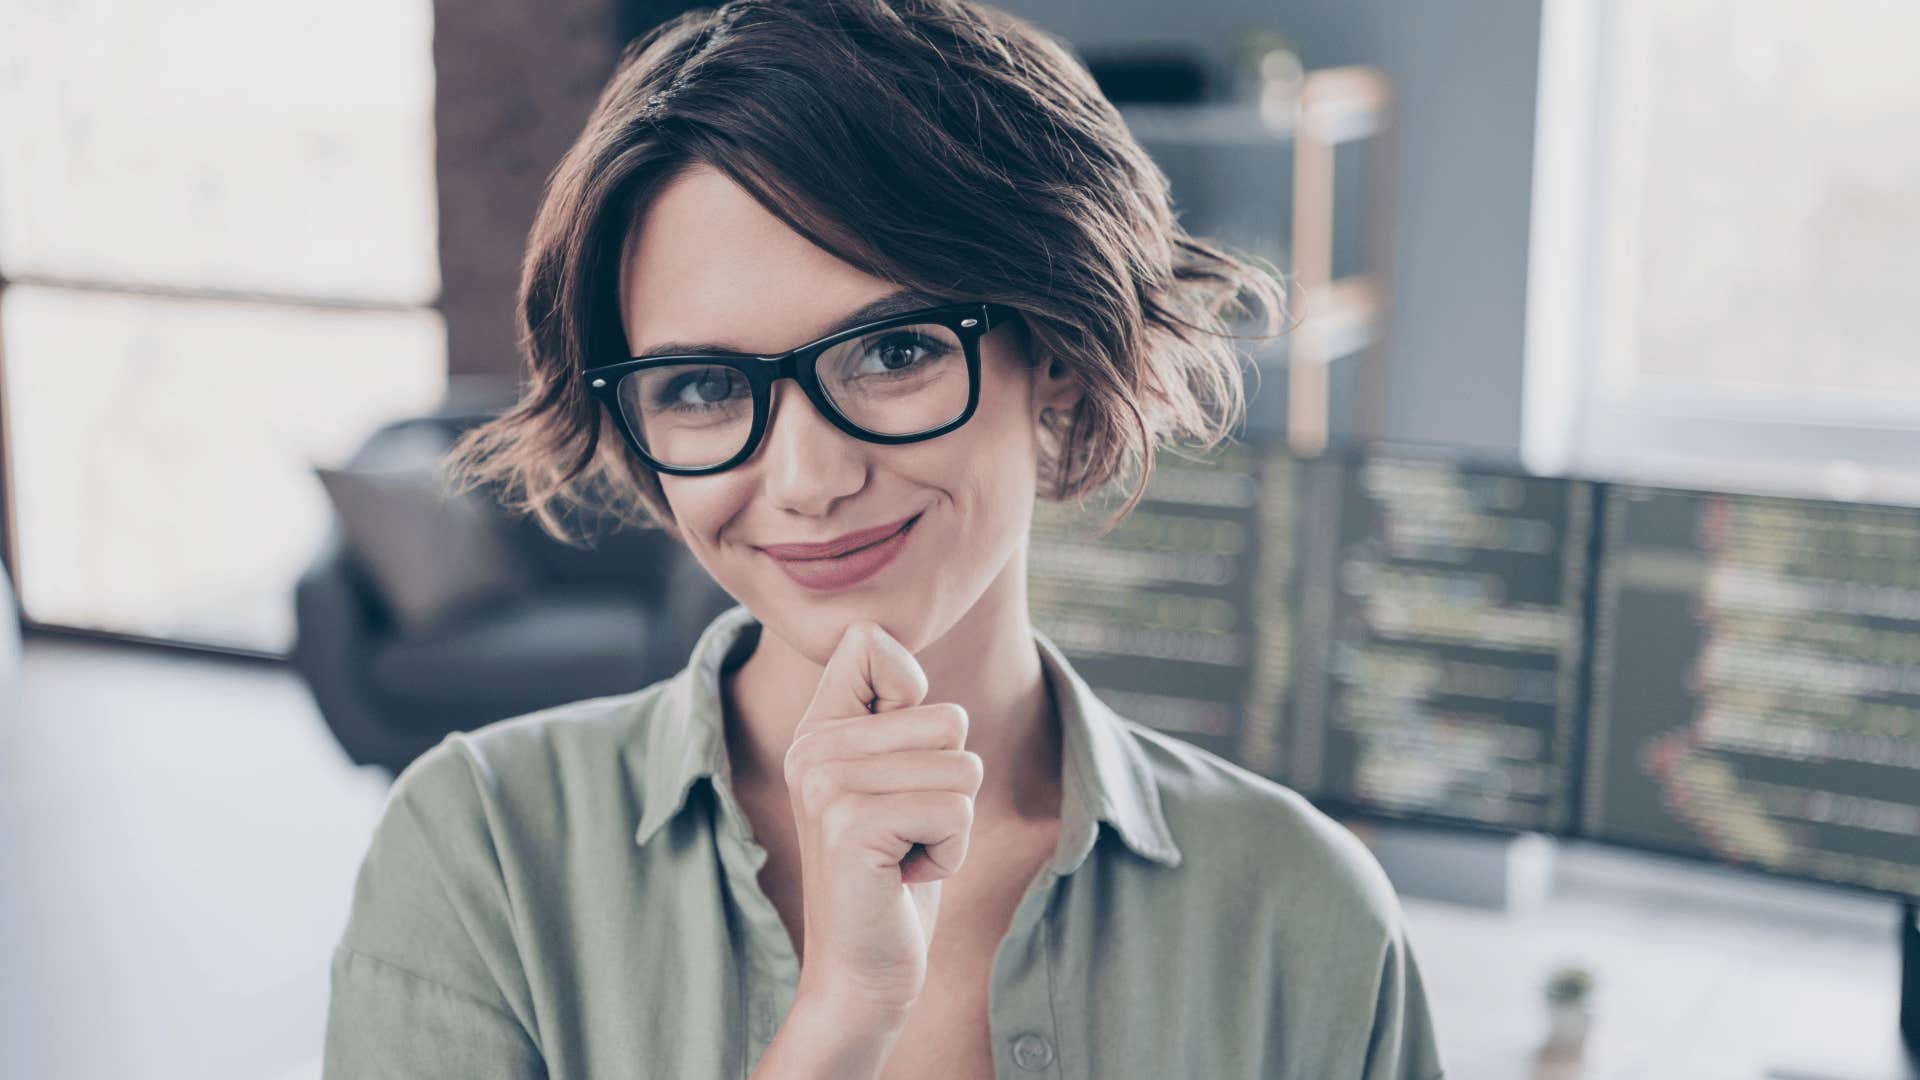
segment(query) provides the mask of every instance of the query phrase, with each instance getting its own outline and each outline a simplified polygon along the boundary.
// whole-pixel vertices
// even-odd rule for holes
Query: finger
[[[802,727],[815,720],[842,718],[920,705],[927,692],[927,679],[917,660],[875,621],[861,620],[849,624],[822,673],[814,695],[802,719]]]
[[[830,849],[854,854],[875,869],[895,868],[916,844],[922,846],[927,864],[923,880],[932,880],[956,872],[964,859],[973,821],[973,798],[952,791],[919,791],[882,794],[846,794],[833,801],[820,816]]]
[[[942,702],[892,711],[882,718],[865,714],[846,718],[815,721],[797,735],[788,753],[805,762],[914,750],[964,750],[970,721],[966,709],[956,703]]]
[[[849,758],[819,763],[807,772],[799,787],[803,809],[823,808],[842,794],[883,794],[917,791],[947,791],[976,796],[984,775],[980,756],[965,751],[927,750],[901,752],[880,757]]]

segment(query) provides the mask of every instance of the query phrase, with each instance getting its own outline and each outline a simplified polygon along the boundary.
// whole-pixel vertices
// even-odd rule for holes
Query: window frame
[[[1920,411],[1846,391],[1822,394],[1775,387],[1742,393],[1724,383],[1636,378],[1634,282],[1642,231],[1635,178],[1646,163],[1629,127],[1635,109],[1646,108],[1645,51],[1630,48],[1633,36],[1647,31],[1604,0],[1543,0],[1526,312],[1521,459],[1530,472],[1807,497],[1920,504]]]

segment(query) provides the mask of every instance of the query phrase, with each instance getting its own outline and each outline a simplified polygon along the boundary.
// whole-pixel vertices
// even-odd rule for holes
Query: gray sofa
[[[353,761],[395,773],[446,735],[555,704],[638,689],[680,670],[705,624],[733,603],[677,541],[655,529],[613,528],[604,518],[590,548],[574,548],[548,537],[534,522],[487,503],[528,587],[457,612],[457,616],[427,627],[404,625],[349,540],[338,517],[295,588],[296,640],[289,659],[308,685],[330,729]],[[357,451],[347,468],[426,470],[455,434],[497,412],[504,400],[454,393],[437,413],[382,426]]]

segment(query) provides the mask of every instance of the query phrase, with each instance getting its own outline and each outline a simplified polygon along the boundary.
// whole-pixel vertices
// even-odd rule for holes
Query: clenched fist
[[[922,991],[939,905],[941,880],[955,872],[965,858],[983,769],[981,757],[964,749],[970,718],[957,703],[921,704],[927,692],[927,678],[915,657],[877,623],[866,621],[850,624],[828,662],[784,760],[784,775],[798,832],[804,907],[804,939],[800,994],[831,1004],[838,1015],[903,1016]]]

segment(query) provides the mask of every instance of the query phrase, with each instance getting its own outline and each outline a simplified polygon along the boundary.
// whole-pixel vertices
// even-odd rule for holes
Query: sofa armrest
[[[331,527],[319,551],[299,578],[295,590],[296,637],[289,656],[290,663],[305,680],[324,719],[349,758],[357,764],[381,765],[394,773],[437,741],[434,737],[390,729],[382,722],[382,710],[367,688],[366,675],[370,640],[383,619],[373,589],[353,560],[336,525]]]

